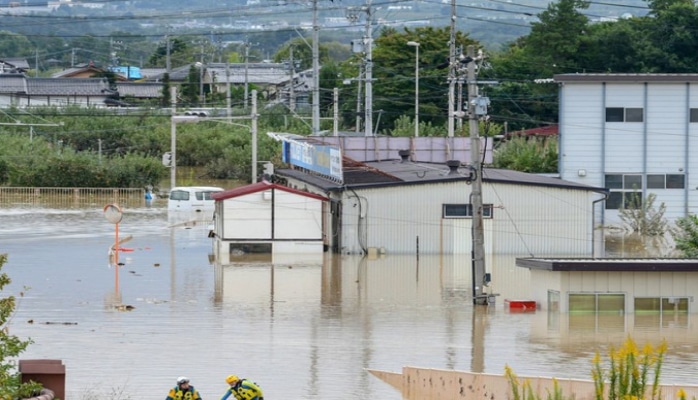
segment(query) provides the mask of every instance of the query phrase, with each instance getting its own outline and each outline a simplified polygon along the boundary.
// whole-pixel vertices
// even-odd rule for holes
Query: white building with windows
[[[275,178],[291,188],[317,194],[329,199],[329,214],[324,236],[330,249],[335,253],[377,255],[420,254],[470,255],[472,250],[472,225],[473,209],[470,199],[475,172],[467,165],[469,138],[347,138],[343,141],[336,138],[318,138],[288,137],[284,154],[292,169],[275,169]],[[585,256],[602,254],[603,242],[602,232],[594,229],[598,222],[593,219],[607,194],[604,189],[551,177],[508,170],[483,168],[482,175],[484,241],[486,257],[496,254],[503,255],[547,254]],[[492,149],[491,144],[481,149]]]
[[[560,148],[559,169],[562,180],[610,189],[609,198],[605,203],[602,221],[604,225],[620,225],[618,210],[632,201],[633,196],[645,199],[652,193],[656,194],[655,207],[665,204],[667,220],[672,221],[698,211],[698,110],[698,74],[564,74],[553,77],[560,85]]]

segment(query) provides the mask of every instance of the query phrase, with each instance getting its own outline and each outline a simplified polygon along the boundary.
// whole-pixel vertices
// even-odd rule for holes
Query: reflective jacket
[[[263,400],[263,393],[260,387],[255,383],[249,380],[245,379],[240,379],[234,386],[230,387],[228,391],[224,394],[221,400],[227,400],[231,393],[236,400]]]
[[[176,386],[170,390],[166,399],[167,400],[201,400],[201,397],[198,392],[193,386],[189,386],[189,387],[186,391],[181,389],[179,386]]]

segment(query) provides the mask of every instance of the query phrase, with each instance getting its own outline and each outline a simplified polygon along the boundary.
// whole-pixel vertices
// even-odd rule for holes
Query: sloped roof
[[[323,201],[328,201],[329,199],[323,196],[295,189],[266,181],[259,182],[220,192],[214,193],[211,197],[216,201],[222,201],[228,199],[244,196],[245,195],[273,189],[295,194]]]
[[[130,82],[117,82],[116,87],[118,92],[121,97],[125,96],[129,96],[137,98],[158,98],[162,97],[163,83],[145,82],[138,83]]]
[[[23,74],[0,74],[0,93],[26,93],[27,89],[25,77]]]
[[[68,68],[62,71],[57,72],[51,75],[52,78],[69,78],[76,75],[82,74],[86,72],[97,74],[107,72],[100,68],[96,67],[92,65],[87,65],[85,66],[80,66]]]
[[[0,59],[0,62],[11,65],[12,66],[19,69],[26,70],[30,69],[30,67],[26,59],[24,58],[2,58],[4,59]]]
[[[506,136],[508,137],[515,136],[555,136],[559,135],[559,125],[555,124],[551,125],[543,126],[525,130],[508,132]]]
[[[278,169],[274,172],[281,176],[287,176],[320,188],[327,191],[343,190],[347,188],[382,187],[401,185],[427,184],[454,181],[462,181],[466,182],[472,180],[469,168],[465,166],[460,166],[452,171],[446,164],[407,162],[400,160],[392,160],[361,163],[344,157],[343,165],[344,183],[340,184],[299,169]],[[490,168],[483,168],[482,173],[483,182],[553,187],[600,192],[605,193],[607,189],[576,183],[545,175],[534,174],[510,170]]]
[[[71,79],[59,78],[26,78],[26,81],[29,95],[72,95],[95,96],[107,96],[114,93],[109,87],[108,79],[104,78],[75,78]]]

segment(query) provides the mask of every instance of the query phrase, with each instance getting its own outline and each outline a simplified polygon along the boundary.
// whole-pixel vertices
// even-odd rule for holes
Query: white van
[[[213,193],[225,191],[219,187],[197,186],[184,186],[182,187],[174,187],[170,192],[168,200],[168,211],[213,211],[215,207],[215,202],[212,198]]]

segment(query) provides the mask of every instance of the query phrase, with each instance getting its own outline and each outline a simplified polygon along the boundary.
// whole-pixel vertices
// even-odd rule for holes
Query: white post
[[[251,130],[252,140],[252,177],[251,182],[256,184],[257,180],[257,116],[257,90],[251,90],[252,100]]]
[[[176,123],[175,119],[176,111],[176,103],[177,89],[174,85],[170,88],[171,98],[171,155],[170,162],[171,160],[170,169],[170,190],[176,186]]]
[[[419,50],[420,42],[410,41],[406,45],[415,47],[416,52],[415,61],[415,111],[414,124],[415,122],[414,135],[415,137],[419,137]]]
[[[338,102],[339,93],[338,88],[335,87],[333,91],[333,109],[334,113],[333,124],[333,134],[334,136],[338,136],[339,115]]]
[[[320,71],[319,62],[319,37],[318,14],[318,0],[313,0],[313,21],[312,44],[312,65],[313,73],[312,108],[312,133],[317,134],[320,129],[320,106],[319,69]]]

